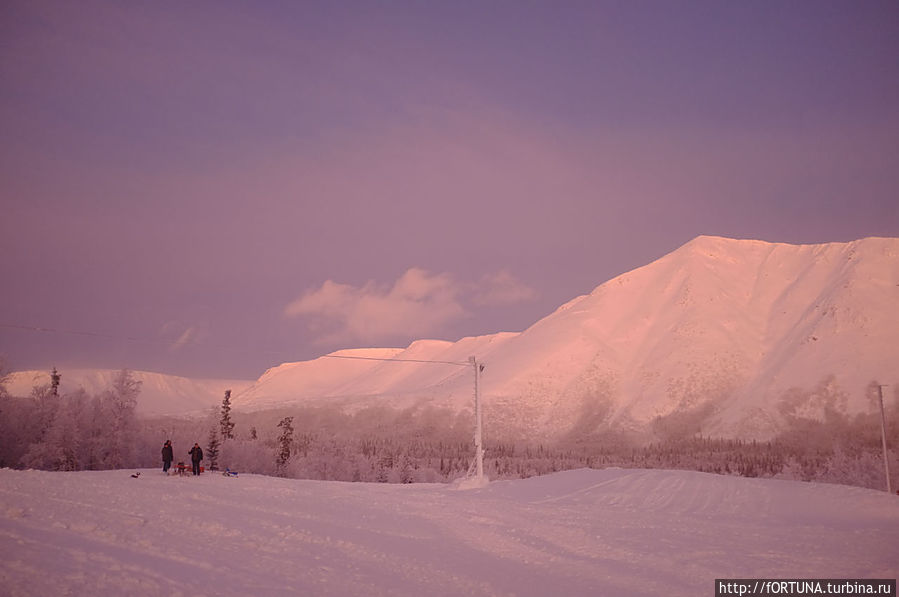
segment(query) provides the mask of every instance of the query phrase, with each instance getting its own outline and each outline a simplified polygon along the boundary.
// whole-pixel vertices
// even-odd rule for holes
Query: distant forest
[[[201,418],[140,418],[134,413],[141,385],[128,370],[122,370],[109,389],[97,396],[81,391],[65,394],[58,392],[58,377],[51,376],[51,384],[34,387],[29,396],[9,396],[0,376],[0,467],[69,471],[159,467],[161,472],[161,448],[165,440],[173,440],[175,461],[189,462],[188,450],[198,441],[205,453],[204,468],[308,479],[391,483],[448,482],[465,475],[474,457],[472,414],[427,407],[400,411],[374,407],[348,414],[334,408],[294,408],[247,413],[231,411],[229,391],[220,405]],[[832,412],[822,421],[795,419],[789,431],[768,442],[715,439],[698,435],[671,436],[646,444],[601,431],[554,441],[531,441],[493,436],[485,429],[485,473],[492,479],[517,479],[577,468],[648,468],[693,470],[718,474],[817,481],[884,489],[885,481],[879,413],[850,417]],[[894,401],[887,405],[887,435],[894,489],[899,478],[899,410]]]

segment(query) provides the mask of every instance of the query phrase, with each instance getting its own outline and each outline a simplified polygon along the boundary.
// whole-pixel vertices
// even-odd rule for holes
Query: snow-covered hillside
[[[467,359],[473,354],[487,359],[518,333],[501,333],[487,336],[465,338],[457,342],[434,340],[418,340],[405,349],[359,349],[338,351],[311,361],[283,364],[268,371],[235,399],[235,405],[244,408],[257,408],[295,403],[314,405],[341,403],[349,405],[390,405],[401,407],[420,403],[423,398],[436,405],[458,404],[460,384],[468,388],[465,404],[472,394],[473,376]]]
[[[141,391],[138,397],[137,413],[144,416],[163,415],[181,415],[205,412],[208,407],[221,404],[226,388],[236,393],[245,389],[253,382],[245,380],[212,380],[194,379],[142,371],[132,371],[134,379],[141,382]],[[117,371],[96,369],[61,370],[60,392],[67,393],[83,388],[89,395],[98,395],[110,389]],[[10,374],[6,384],[7,390],[14,396],[29,396],[32,387],[50,384],[50,374],[46,371],[20,371]]]
[[[459,491],[443,485],[389,485],[288,480],[250,475],[228,478],[215,473],[194,477],[167,477],[157,470],[144,470],[136,480],[129,471],[61,473],[1,469],[0,474],[0,582],[6,595],[248,596],[448,595],[682,596],[713,595],[715,578],[895,578],[899,569],[899,498],[882,492],[832,485],[718,476],[681,471],[579,470],[524,480],[496,482],[482,489]]]
[[[895,340],[899,335],[899,239],[871,238],[852,242],[802,246],[701,236],[655,262],[604,283],[589,294],[574,299],[523,332],[465,338],[457,342],[418,341],[403,350],[345,351],[309,362],[286,364],[271,370],[235,399],[237,407],[258,408],[287,403],[357,405],[376,403],[404,407],[424,403],[470,409],[474,375],[464,364],[470,355],[486,364],[481,389],[492,427],[532,437],[615,428],[637,431],[666,416],[685,429],[720,436],[766,438],[783,429],[791,417],[821,418],[827,409],[853,414],[873,408],[865,389],[871,381],[898,386]],[[397,363],[336,358],[369,354],[395,359]],[[419,363],[423,360],[458,362],[464,365]]]

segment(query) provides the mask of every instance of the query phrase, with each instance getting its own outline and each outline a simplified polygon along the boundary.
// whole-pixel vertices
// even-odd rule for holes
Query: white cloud
[[[196,328],[194,326],[190,326],[173,342],[170,348],[171,351],[177,351],[185,345],[193,341],[197,334]]]
[[[327,280],[321,287],[308,291],[285,307],[285,316],[310,318],[310,329],[320,333],[319,342],[353,341],[372,342],[395,338],[420,338],[439,333],[448,324],[469,315],[460,302],[461,288],[449,274],[432,274],[420,268],[410,268],[390,287],[370,282],[358,287]]]
[[[471,315],[468,305],[479,307],[516,304],[536,299],[536,292],[505,270],[483,276],[478,283],[463,283],[447,273],[433,274],[421,268],[413,267],[400,276],[391,286],[370,281],[360,287],[328,280],[319,287],[308,290],[284,308],[284,316],[304,319],[309,329],[320,343],[353,342],[373,343],[401,339],[437,337],[445,333],[450,325]]]
[[[160,331],[160,335],[168,345],[169,352],[177,352],[186,345],[199,342],[202,336],[201,327],[197,325],[186,325],[182,322],[174,321],[170,321],[162,325]],[[178,336],[173,340],[169,341],[168,339],[176,335]]]

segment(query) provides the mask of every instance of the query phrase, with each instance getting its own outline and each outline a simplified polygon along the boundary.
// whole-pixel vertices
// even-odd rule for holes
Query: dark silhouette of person
[[[173,448],[170,440],[167,440],[162,448],[161,452],[162,456],[163,464],[163,472],[167,474],[173,460]]]
[[[193,447],[189,452],[191,457],[192,465],[192,469],[193,475],[200,475],[200,463],[203,458],[203,452],[198,443],[195,443]]]

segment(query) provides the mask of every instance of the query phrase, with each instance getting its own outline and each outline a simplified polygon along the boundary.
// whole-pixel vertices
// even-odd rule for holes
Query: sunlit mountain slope
[[[407,407],[419,404],[471,408],[474,370],[465,364],[471,355],[486,365],[480,387],[493,428],[542,435],[588,434],[611,428],[629,431],[657,431],[765,438],[782,429],[794,417],[822,417],[828,409],[851,414],[871,409],[869,382],[897,384],[895,339],[899,336],[899,239],[872,238],[846,243],[792,245],[701,236],[654,262],[605,282],[589,294],[570,301],[523,332],[465,338],[456,342],[421,340],[404,349],[374,349],[343,351],[311,361],[273,367],[235,400],[241,408],[257,408],[288,404],[337,404],[349,408],[373,404]],[[391,362],[346,357],[386,358]]]

